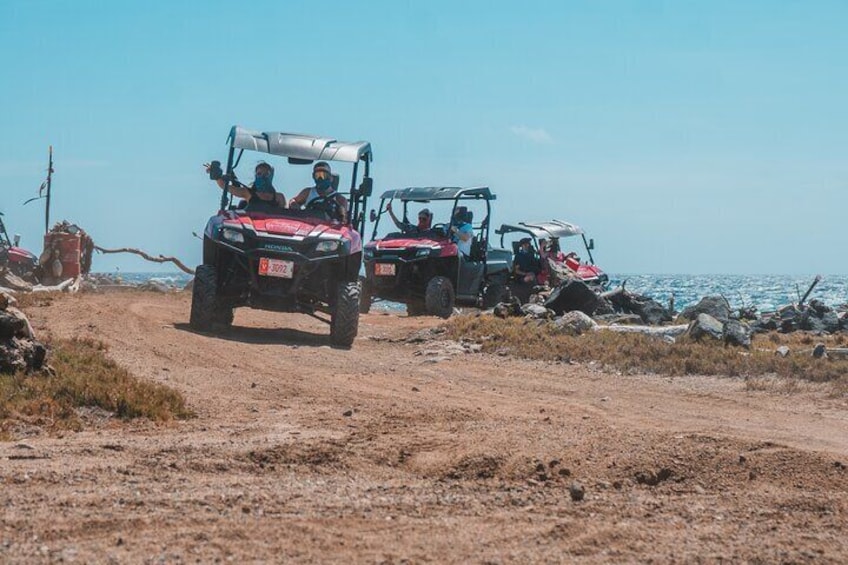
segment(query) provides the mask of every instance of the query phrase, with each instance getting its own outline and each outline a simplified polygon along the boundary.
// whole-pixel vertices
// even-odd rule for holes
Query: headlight
[[[431,251],[431,249],[427,248],[418,248],[415,255],[417,257],[425,257],[430,255]]]
[[[234,243],[244,243],[244,235],[239,231],[234,229],[224,228],[221,232],[221,237],[225,240]]]
[[[364,248],[364,257],[367,259],[373,258],[374,254],[374,248],[372,247],[368,247]]]
[[[321,241],[316,245],[315,250],[317,252],[324,253],[328,253],[337,251],[339,247],[339,241]]]

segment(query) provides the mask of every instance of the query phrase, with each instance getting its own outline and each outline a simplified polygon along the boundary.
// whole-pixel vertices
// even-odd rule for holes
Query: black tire
[[[192,289],[192,301],[189,324],[194,330],[202,331],[225,330],[232,325],[234,315],[232,307],[222,304],[217,295],[217,274],[214,266],[205,264],[197,267]]]
[[[358,331],[358,327],[360,303],[360,282],[344,282],[338,284],[335,304],[331,317],[330,340],[333,345],[345,347],[351,347]]]
[[[423,301],[413,299],[406,303],[406,312],[408,317],[420,316],[427,314],[426,306]]]
[[[443,276],[435,276],[428,282],[425,293],[425,303],[427,312],[432,315],[444,318],[449,318],[453,312],[455,300],[455,295],[453,286],[449,279]]]
[[[362,314],[366,314],[370,312],[372,301],[372,290],[371,285],[367,276],[363,277],[360,277],[361,292],[359,300],[359,312]]]
[[[482,303],[484,309],[494,308],[499,303],[505,300],[507,292],[505,284],[499,281],[491,281],[486,287],[483,292]]]

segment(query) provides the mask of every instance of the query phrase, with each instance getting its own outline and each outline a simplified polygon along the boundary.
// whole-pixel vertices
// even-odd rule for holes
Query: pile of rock
[[[580,280],[571,279],[553,290],[541,289],[531,295],[528,303],[522,305],[515,298],[498,304],[492,312],[499,317],[519,316],[540,321],[549,321],[562,330],[576,335],[595,328],[623,329],[622,325],[660,326],[669,331],[653,331],[643,326],[644,333],[672,340],[683,334],[694,340],[711,339],[733,346],[750,347],[752,334],[771,331],[789,332],[801,330],[821,334],[848,331],[848,312],[836,311],[818,300],[811,300],[808,305],[799,304],[786,306],[774,313],[761,315],[753,308],[744,308],[734,311],[723,296],[707,296],[676,315],[671,304],[667,307],[648,297],[627,291],[623,288],[599,294]]]
[[[44,345],[35,340],[32,328],[26,316],[16,307],[16,300],[8,294],[0,292],[0,373],[12,373],[18,371],[30,371],[39,370],[43,367],[47,351]]]

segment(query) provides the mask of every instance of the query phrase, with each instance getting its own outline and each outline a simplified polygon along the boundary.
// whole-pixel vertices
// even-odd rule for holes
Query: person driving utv
[[[286,208],[286,200],[284,195],[276,191],[273,185],[274,169],[271,165],[263,161],[257,164],[254,171],[255,179],[251,186],[244,186],[234,175],[228,179],[221,169],[219,161],[215,161],[204,165],[211,180],[215,180],[218,185],[222,190],[227,188],[226,181],[231,181],[228,189],[230,193],[245,200],[245,211],[263,211],[270,207]]]
[[[307,187],[301,190],[289,203],[289,208],[307,208],[313,201],[322,200],[328,202],[328,212],[331,217],[345,224],[348,204],[346,199],[335,191],[333,187],[333,176],[329,163],[320,161],[314,164],[312,176],[315,183],[314,187]]]

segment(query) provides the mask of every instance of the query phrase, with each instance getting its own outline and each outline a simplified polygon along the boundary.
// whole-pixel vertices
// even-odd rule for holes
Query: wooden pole
[[[45,233],[49,233],[50,225],[50,211],[51,191],[53,167],[53,155],[52,144],[49,147],[49,162],[47,176],[47,180],[45,214]]]

